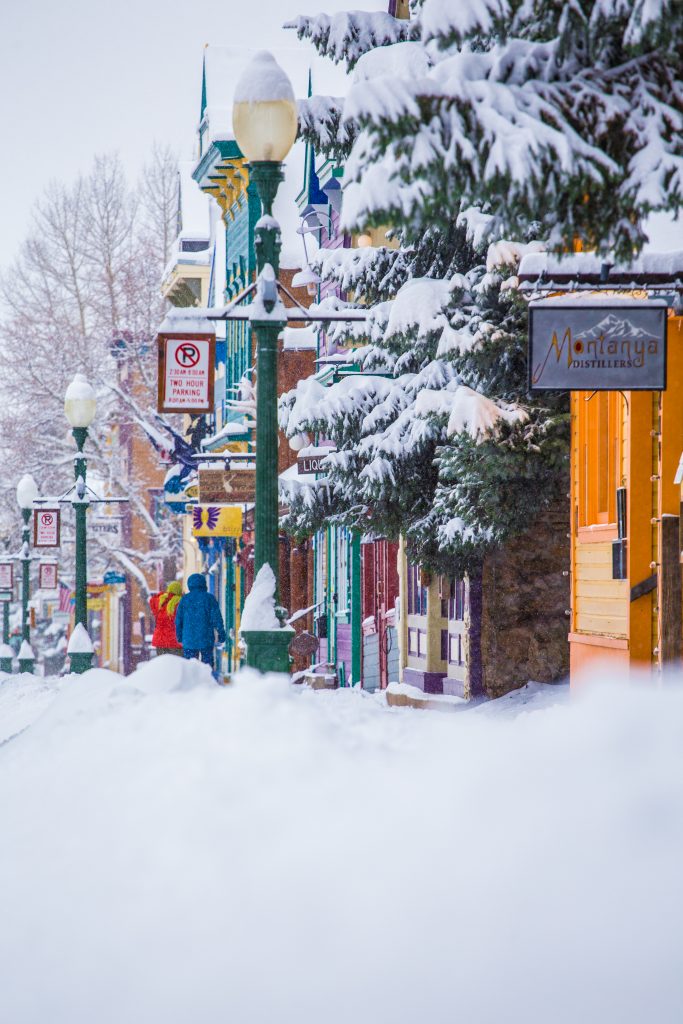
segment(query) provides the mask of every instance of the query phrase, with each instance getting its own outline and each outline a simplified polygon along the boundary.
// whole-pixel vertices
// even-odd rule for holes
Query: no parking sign
[[[163,412],[207,413],[213,411],[215,338],[213,334],[160,333],[158,337],[158,370],[159,376],[158,411]]]
[[[39,508],[34,510],[34,547],[38,548],[55,547],[59,547],[60,543],[60,509]]]

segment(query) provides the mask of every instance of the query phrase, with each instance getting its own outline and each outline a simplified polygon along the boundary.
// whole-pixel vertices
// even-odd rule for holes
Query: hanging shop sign
[[[126,583],[126,578],[124,574],[113,570],[109,570],[104,573],[103,579],[103,583],[108,586],[118,585]]]
[[[192,512],[192,532],[195,537],[238,537],[242,535],[243,523],[242,511],[239,506],[229,505],[200,504],[193,507]]]
[[[104,515],[91,518],[89,524],[89,533],[105,546],[115,548],[121,546],[123,538],[123,516]]]
[[[661,301],[605,300],[572,301],[549,299],[531,303],[529,307],[529,391],[559,390],[614,391],[641,390],[664,390],[666,386],[666,303]]]
[[[210,334],[170,334],[160,333],[158,337],[158,412],[206,414],[213,411],[214,393],[215,336]]]
[[[41,562],[39,564],[39,588],[47,590],[56,590],[58,587],[58,562]]]
[[[34,548],[60,547],[60,509],[41,508],[34,510]]]
[[[325,472],[325,467],[323,464],[328,455],[336,451],[335,447],[325,446],[315,447],[311,446],[300,451],[297,457],[297,471],[298,475],[304,475]]]
[[[253,468],[224,469],[202,469],[198,470],[199,490],[199,503],[222,504],[229,503],[239,504],[255,502],[256,472]]]
[[[289,645],[290,653],[306,657],[310,657],[318,652],[320,645],[320,640],[306,631],[296,635]]]
[[[14,581],[13,564],[4,562],[5,563],[0,563],[0,590],[4,591],[12,589]]]

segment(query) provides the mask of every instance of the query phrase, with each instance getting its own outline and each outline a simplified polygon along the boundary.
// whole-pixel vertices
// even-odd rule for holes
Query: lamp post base
[[[261,672],[272,672],[289,673],[291,662],[289,651],[289,646],[295,635],[295,630],[286,627],[281,629],[268,631],[242,631],[241,635],[247,647],[246,658],[246,663],[248,667],[256,669]]]
[[[34,670],[34,658],[19,658],[18,661],[19,673],[33,674]]]
[[[12,672],[13,657],[4,657],[0,659],[0,672],[9,674],[13,673]]]
[[[89,670],[92,666],[93,652],[75,652],[69,655],[71,672],[77,674],[81,674]]]

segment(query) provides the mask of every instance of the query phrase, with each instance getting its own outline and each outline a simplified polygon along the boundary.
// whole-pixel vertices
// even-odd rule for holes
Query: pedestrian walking
[[[181,599],[176,615],[176,634],[178,642],[182,644],[183,656],[188,659],[197,658],[214,668],[214,650],[216,643],[224,644],[226,636],[222,615],[217,600],[208,591],[205,577],[196,572],[188,578],[188,591]]]
[[[155,627],[152,638],[152,644],[156,649],[158,655],[165,654],[182,655],[182,646],[178,641],[176,635],[176,614],[182,595],[182,584],[178,581],[170,582],[164,591],[153,595],[149,601],[150,607],[155,619]]]

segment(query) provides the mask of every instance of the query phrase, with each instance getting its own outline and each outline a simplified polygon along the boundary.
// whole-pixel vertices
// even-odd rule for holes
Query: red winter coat
[[[168,649],[180,649],[181,645],[176,641],[175,618],[177,610],[177,604],[172,615],[168,614],[166,602],[160,609],[159,600],[162,594],[154,594],[149,601],[150,607],[156,621],[154,632],[152,638],[152,645],[157,648]]]

